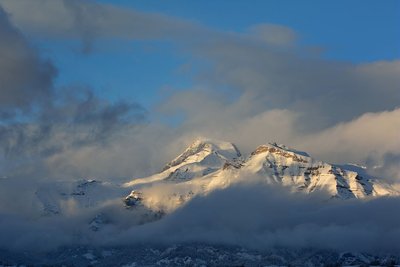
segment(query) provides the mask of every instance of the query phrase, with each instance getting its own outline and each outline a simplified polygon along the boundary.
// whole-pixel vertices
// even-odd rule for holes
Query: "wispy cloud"
[[[41,0],[33,2],[24,0],[20,1],[12,1],[4,0],[0,2],[6,10],[10,13],[12,21],[20,28],[24,30],[44,37],[57,38],[79,38],[83,43],[83,50],[87,52],[90,51],[91,45],[95,40],[107,38],[115,38],[141,40],[158,39],[172,40],[173,39],[188,40],[193,38],[193,34],[202,31],[202,27],[193,23],[160,14],[145,13],[131,9],[126,9],[111,5],[103,4],[99,4],[93,1],[86,1],[74,0],[70,1],[58,0]]]

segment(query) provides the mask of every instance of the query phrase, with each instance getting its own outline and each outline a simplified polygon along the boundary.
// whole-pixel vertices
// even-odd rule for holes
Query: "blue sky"
[[[348,60],[356,62],[362,62],[383,59],[391,59],[400,57],[400,2],[395,0],[378,1],[374,0],[350,0],[326,1],[306,0],[302,1],[286,0],[280,1],[276,0],[268,1],[259,0],[249,1],[241,1],[237,0],[229,1],[218,0],[214,1],[181,1],[177,0],[169,1],[156,0],[148,1],[134,1],[122,0],[118,1],[102,0],[101,2],[115,4],[150,12],[157,12],[196,21],[211,27],[231,31],[243,31],[251,25],[262,23],[271,23],[284,25],[290,27],[300,34],[302,43],[312,45],[320,46],[326,49],[326,57],[341,60]]]
[[[210,28],[224,31],[243,32],[252,25],[263,23],[281,24],[292,29],[299,35],[299,45],[313,47],[322,52],[321,57],[337,61],[348,61],[356,63],[398,59],[400,55],[400,1],[360,1],[356,0],[348,1],[223,1],[134,1],[121,0],[117,1],[103,0],[99,2],[113,4],[146,12],[156,12],[197,22]],[[98,42],[91,53],[83,54],[79,52],[79,42],[70,42],[38,39],[37,44],[43,55],[51,58],[59,70],[57,85],[76,83],[94,88],[101,96],[114,100],[121,98],[137,101],[148,108],[162,99],[162,95],[158,94],[159,90],[166,91],[170,88],[183,89],[192,86],[192,78],[190,74],[183,75],[178,70],[191,60],[175,46],[161,41],[143,42]]]

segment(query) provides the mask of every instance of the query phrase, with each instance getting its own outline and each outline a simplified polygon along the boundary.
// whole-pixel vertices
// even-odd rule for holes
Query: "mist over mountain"
[[[135,253],[145,255],[142,261],[150,263],[161,255],[150,255],[146,248],[155,247],[166,249],[177,244],[185,244],[186,250],[194,246],[197,250],[206,246],[222,246],[228,254],[240,247],[250,253],[267,254],[274,250],[284,258],[287,264],[290,260],[281,248],[289,249],[296,253],[303,250],[313,251],[318,254],[326,250],[334,262],[346,260],[340,256],[345,252],[356,253],[352,260],[367,263],[381,254],[379,261],[394,260],[400,251],[398,243],[400,219],[398,215],[400,192],[391,185],[366,174],[365,169],[355,166],[336,166],[313,159],[307,153],[273,143],[259,146],[249,155],[242,154],[234,144],[202,138],[195,141],[181,154],[161,168],[159,173],[143,178],[136,178],[127,182],[92,180],[68,181],[51,181],[31,185],[31,192],[25,192],[18,197],[22,199],[2,213],[0,246],[5,252],[17,255],[13,262],[28,262],[17,256],[24,251],[31,251],[37,254],[54,252],[47,262],[53,263],[61,259],[60,249],[67,248],[73,254],[81,255],[72,264],[88,263],[97,258],[98,264],[104,264],[130,247],[143,248]],[[113,251],[108,257],[98,256],[104,251]],[[125,255],[125,263],[133,262],[133,258]],[[1,181],[2,188],[9,186],[6,179]],[[86,253],[98,255],[86,258]],[[258,257],[249,261],[256,264]],[[245,259],[240,256],[236,260],[240,262]],[[35,259],[36,263],[47,261]],[[274,261],[265,259],[266,264]],[[83,252],[76,251],[79,246]],[[37,242],[44,244],[38,247]]]
[[[398,32],[399,1],[351,1],[347,3],[300,2],[232,1],[169,3],[128,1],[0,0],[0,266],[38,265],[63,266],[184,266],[317,266],[364,265],[389,266],[400,263],[400,93],[400,41]]]

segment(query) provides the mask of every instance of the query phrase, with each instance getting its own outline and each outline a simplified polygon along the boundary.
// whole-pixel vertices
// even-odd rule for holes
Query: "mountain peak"
[[[200,162],[208,156],[214,154],[218,157],[227,161],[229,161],[242,156],[237,147],[233,143],[222,141],[205,138],[198,138],[190,145],[177,157],[170,162],[164,167],[162,171],[164,171],[176,166],[180,165],[185,162],[186,163]]]
[[[252,152],[250,157],[260,154],[269,153],[276,155],[282,156],[288,158],[299,159],[305,157],[310,157],[308,153],[294,149],[288,147],[282,144],[272,143],[268,143],[259,146]]]

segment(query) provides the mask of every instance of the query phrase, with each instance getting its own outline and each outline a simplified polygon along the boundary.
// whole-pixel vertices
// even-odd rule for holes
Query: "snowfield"
[[[173,210],[192,197],[198,195],[205,195],[215,190],[219,190],[240,183],[262,182],[267,185],[282,185],[292,192],[300,192],[308,194],[315,193],[324,193],[327,198],[346,199],[362,199],[386,196],[396,196],[400,193],[393,187],[369,176],[365,173],[361,174],[354,170],[356,166],[349,168],[333,165],[311,158],[307,153],[295,150],[275,143],[260,145],[245,159],[234,144],[226,142],[203,139],[197,140],[180,155],[165,166],[161,172],[149,177],[135,179],[122,185],[127,188],[132,188],[132,194],[127,196],[126,201],[130,206],[130,199],[135,199],[135,195],[143,191],[140,203],[149,208],[160,208],[168,201],[168,207],[163,207],[169,211]],[[157,186],[170,189],[170,194],[163,197],[159,196],[164,193],[155,190]],[[135,200],[132,204],[140,204]]]

